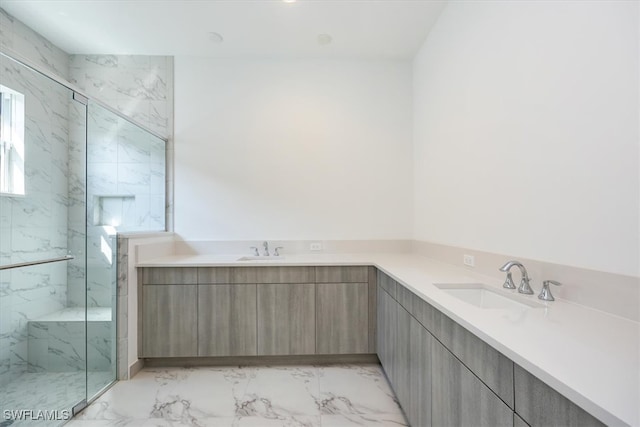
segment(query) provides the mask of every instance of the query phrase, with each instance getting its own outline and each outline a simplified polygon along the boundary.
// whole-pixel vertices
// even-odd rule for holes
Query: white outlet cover
[[[468,266],[474,267],[475,265],[475,257],[472,255],[465,255],[467,254],[463,255],[463,263]]]
[[[318,242],[315,242],[310,244],[310,250],[313,251],[321,251],[322,249],[322,243]]]

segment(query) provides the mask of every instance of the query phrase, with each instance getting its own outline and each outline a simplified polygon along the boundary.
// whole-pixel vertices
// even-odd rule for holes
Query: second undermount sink
[[[237,261],[279,261],[285,259],[285,257],[280,255],[281,256],[244,256],[237,259]]]
[[[472,283],[468,284],[436,284],[437,287],[448,294],[457,298],[462,301],[480,308],[487,309],[514,309],[519,310],[544,307],[544,304],[531,299],[526,296],[500,290],[481,283]]]

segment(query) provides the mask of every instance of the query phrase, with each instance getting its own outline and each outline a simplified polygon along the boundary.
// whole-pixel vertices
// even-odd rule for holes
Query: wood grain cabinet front
[[[515,397],[516,413],[529,425],[533,427],[543,426],[556,427],[600,427],[605,425],[595,418],[540,380],[516,364],[515,369]]]
[[[378,286],[377,291],[378,295],[377,300],[377,351],[378,357],[384,369],[389,380],[393,385],[395,381],[394,372],[396,353],[395,348],[396,344],[395,339],[395,332],[397,328],[398,321],[397,317],[398,309],[398,304],[385,290],[382,286]]]
[[[432,347],[432,426],[464,426],[509,427],[513,426],[513,411],[448,350],[440,342],[434,341]]]
[[[258,355],[299,355],[315,353],[316,339],[315,284],[266,284],[258,285],[257,296]]]
[[[143,285],[141,294],[142,326],[141,357],[188,357],[197,356],[197,285]]]
[[[321,354],[356,354],[369,353],[369,316],[368,312],[369,304],[368,291],[369,283],[316,283],[316,353]]]
[[[198,356],[248,356],[257,354],[256,297],[256,284],[236,284],[234,285],[198,285]]]

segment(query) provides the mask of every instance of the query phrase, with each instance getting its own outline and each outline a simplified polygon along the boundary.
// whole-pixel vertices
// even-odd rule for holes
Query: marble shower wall
[[[76,212],[84,212],[84,201],[69,196],[69,163],[71,155],[69,142],[71,134],[75,132],[74,121],[84,122],[85,107],[73,100],[71,91],[51,80],[24,67],[9,59],[0,58],[0,83],[25,95],[25,174],[26,194],[22,196],[0,195],[0,263],[7,264],[51,258],[67,254],[69,233],[68,228],[68,217]],[[59,262],[37,266],[3,270],[0,275],[0,384],[5,384],[30,369],[28,358],[29,321],[64,308],[67,303],[67,262]]]
[[[110,55],[70,55],[69,73],[70,81],[86,92],[90,96],[97,98],[111,107],[131,118],[162,136],[168,136],[172,130],[170,121],[173,116],[173,57],[165,56]]]
[[[173,213],[173,149],[171,137],[173,133],[173,57],[165,56],[94,55],[70,55],[70,81],[86,92],[89,96],[94,97],[158,134],[169,140],[165,148],[166,170],[164,177],[165,193],[164,208],[167,228],[172,229]],[[89,137],[90,148],[98,154],[102,152],[113,154],[116,149],[111,140],[103,138],[94,141]],[[108,163],[113,163],[112,155],[104,162],[94,161],[90,170],[94,167],[100,169],[97,173],[103,176]],[[129,149],[131,153],[139,148],[132,137],[127,139],[135,143]],[[148,230],[159,230],[155,225],[141,229]],[[122,140],[117,147],[118,155],[122,152]]]
[[[69,55],[48,40],[32,29],[24,24],[1,8],[0,9],[0,47],[8,49],[15,52],[26,59],[42,67],[67,80],[69,79]]]

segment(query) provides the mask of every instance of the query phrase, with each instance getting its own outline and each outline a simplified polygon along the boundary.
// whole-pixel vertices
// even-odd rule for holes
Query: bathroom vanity
[[[286,260],[243,262],[219,256],[174,256],[139,263],[139,357],[150,363],[161,361],[207,362],[274,358],[350,357],[365,360],[379,359],[410,424],[416,426],[467,425],[508,426],[545,426],[636,425],[638,420],[638,323],[563,301],[539,302],[534,295],[528,308],[483,309],[452,296],[440,284],[482,283],[488,289],[502,290],[500,281],[414,255],[367,255],[287,256]]]
[[[339,354],[375,354],[376,290],[375,269],[367,266],[339,267],[246,267],[142,268],[141,305],[140,317],[142,346],[139,355],[144,358],[177,357],[330,355]]]

